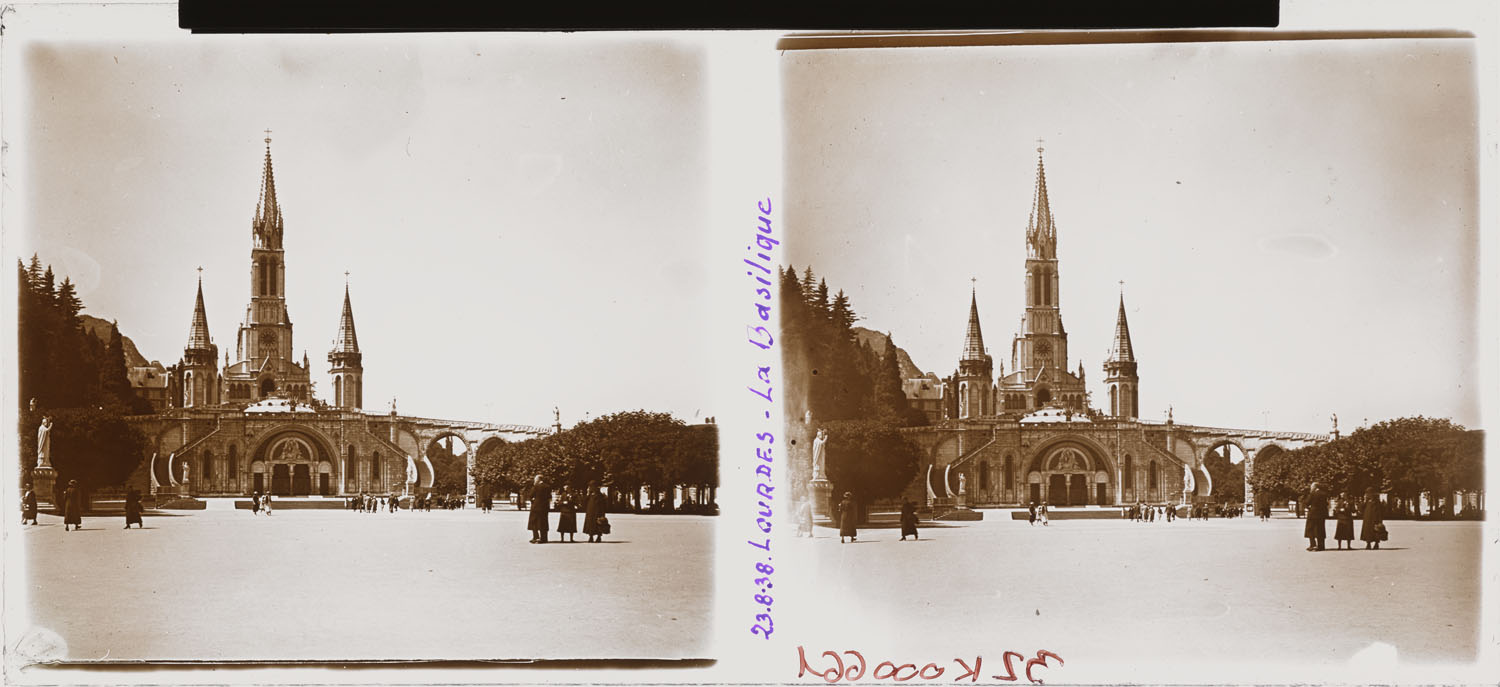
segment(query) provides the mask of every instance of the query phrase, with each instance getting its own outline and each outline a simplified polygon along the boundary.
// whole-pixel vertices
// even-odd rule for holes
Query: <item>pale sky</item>
[[[889,332],[923,370],[949,376],[961,355],[973,276],[987,347],[1010,370],[1010,342],[1023,310],[1024,232],[1032,199],[1039,137],[1044,140],[1048,187],[1058,229],[1062,316],[1069,335],[1070,370],[1082,359],[1096,408],[1106,396],[1102,367],[1115,325],[1121,279],[1139,371],[1142,418],[1162,421],[1170,404],[1179,423],[1326,432],[1333,412],[1346,432],[1363,422],[1422,413],[1479,426],[1477,141],[1472,46],[1468,40],[1442,39],[788,51],[784,60],[788,262],[813,270],[849,295],[864,327]]]
[[[417,36],[213,37],[151,42],[41,42],[21,52],[13,114],[11,198],[23,205],[7,251],[27,257],[33,252],[77,283],[88,314],[118,321],[147,358],[173,363],[186,343],[199,265],[213,341],[231,356],[249,297],[250,220],[255,210],[267,127],[286,229],[287,296],[297,357],[308,351],[320,397],[328,397],[327,352],[337,327],[346,271],[365,368],[365,409],[385,411],[394,395],[403,414],[550,426],[556,404],[566,425],[598,414],[641,408],[671,412],[689,421],[713,414],[704,377],[687,373],[712,361],[695,314],[709,308],[705,273],[708,155],[703,55],[695,43],[676,40],[555,35],[539,38],[457,35],[434,39]]]

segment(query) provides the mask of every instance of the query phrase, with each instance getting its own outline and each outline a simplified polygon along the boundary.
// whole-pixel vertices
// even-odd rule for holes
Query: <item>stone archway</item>
[[[1061,435],[1037,446],[1026,466],[1028,500],[1045,501],[1051,506],[1111,505],[1116,502],[1115,485],[1118,475],[1104,448],[1087,438],[1076,435]]]
[[[475,445],[457,431],[440,431],[426,439],[423,448],[423,462],[418,465],[419,483],[422,487],[446,493],[452,493],[461,490],[465,493],[472,492],[472,481],[471,472],[475,455]]]
[[[333,482],[331,471],[336,452],[327,440],[308,428],[299,426],[280,426],[267,431],[254,446],[249,458],[258,469],[256,473],[264,476],[260,480],[263,489],[280,496],[308,496],[323,493],[323,464],[329,467],[329,484]]]

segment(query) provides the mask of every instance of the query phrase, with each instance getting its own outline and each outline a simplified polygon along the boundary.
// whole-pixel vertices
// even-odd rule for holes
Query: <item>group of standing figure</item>
[[[859,519],[859,506],[852,496],[852,492],[845,492],[837,508],[837,519],[841,543],[845,543],[846,536],[849,542],[857,541],[857,527]],[[904,499],[900,514],[901,541],[905,541],[908,536],[919,540],[917,525],[918,521],[915,503]],[[809,509],[806,515],[808,536],[811,536],[811,517]]]
[[[83,496],[76,480],[70,480],[62,496],[65,531],[80,530],[82,522]],[[125,519],[125,529],[129,529],[132,524],[143,529],[143,508],[140,492],[132,488],[126,494],[124,511]],[[38,500],[31,483],[26,483],[21,501],[22,524],[38,525]]]
[[[272,515],[272,495],[269,493],[263,494],[257,490],[252,494],[251,505],[252,515],[257,515],[263,510],[267,516]]]
[[[532,535],[530,543],[548,543],[549,515],[552,504],[552,489],[543,483],[540,475],[536,475],[529,496],[528,528]],[[584,512],[583,533],[587,535],[589,543],[602,542],[602,536],[611,532],[606,513],[607,501],[597,481],[589,483],[583,500]],[[571,493],[565,489],[558,503],[559,516],[557,530],[559,537],[558,541],[575,541],[574,536],[578,529],[578,505]]]
[[[1029,524],[1033,526],[1038,522],[1045,526],[1049,524],[1048,506],[1045,501],[1039,504],[1035,502],[1030,503],[1028,507],[1028,516]]]
[[[1307,551],[1325,551],[1326,531],[1326,521],[1330,515],[1329,508],[1329,497],[1323,490],[1321,484],[1313,483],[1308,498],[1304,535],[1308,540]],[[1382,509],[1378,491],[1372,487],[1365,492],[1359,539],[1365,542],[1365,549],[1379,549],[1381,541],[1388,539],[1388,532],[1384,523]],[[1350,496],[1346,494],[1339,499],[1334,515],[1336,519],[1335,540],[1339,549],[1344,549],[1346,543],[1351,551],[1354,538],[1354,505]]]
[[[373,513],[384,511],[395,513],[400,509],[400,498],[395,494],[384,495],[366,494],[362,492],[358,495],[349,497],[347,503],[349,509],[359,512]]]

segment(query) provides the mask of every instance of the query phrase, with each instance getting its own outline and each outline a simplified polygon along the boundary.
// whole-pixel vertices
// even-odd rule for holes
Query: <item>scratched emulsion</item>
[[[86,518],[83,531],[64,533],[58,517],[42,515],[41,526],[20,531],[26,551],[31,625],[52,630],[66,642],[66,660],[255,660],[583,658],[699,658],[711,656],[713,518],[692,516],[611,515],[613,531],[604,543],[528,545],[524,514],[513,511],[358,514],[346,511],[283,510],[268,518],[241,511],[146,517],[146,529],[124,531],[121,518]]]

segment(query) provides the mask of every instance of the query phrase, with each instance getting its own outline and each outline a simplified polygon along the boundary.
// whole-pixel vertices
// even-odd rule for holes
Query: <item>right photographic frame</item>
[[[1474,38],[1460,33],[1278,34],[1186,33],[863,38],[788,37],[782,41],[786,248],[779,274],[791,518],[780,534],[798,581],[778,597],[805,673],[866,666],[932,663],[983,682],[1328,680],[1428,665],[1428,680],[1461,679],[1481,659],[1485,485],[1481,369],[1480,115]]]

